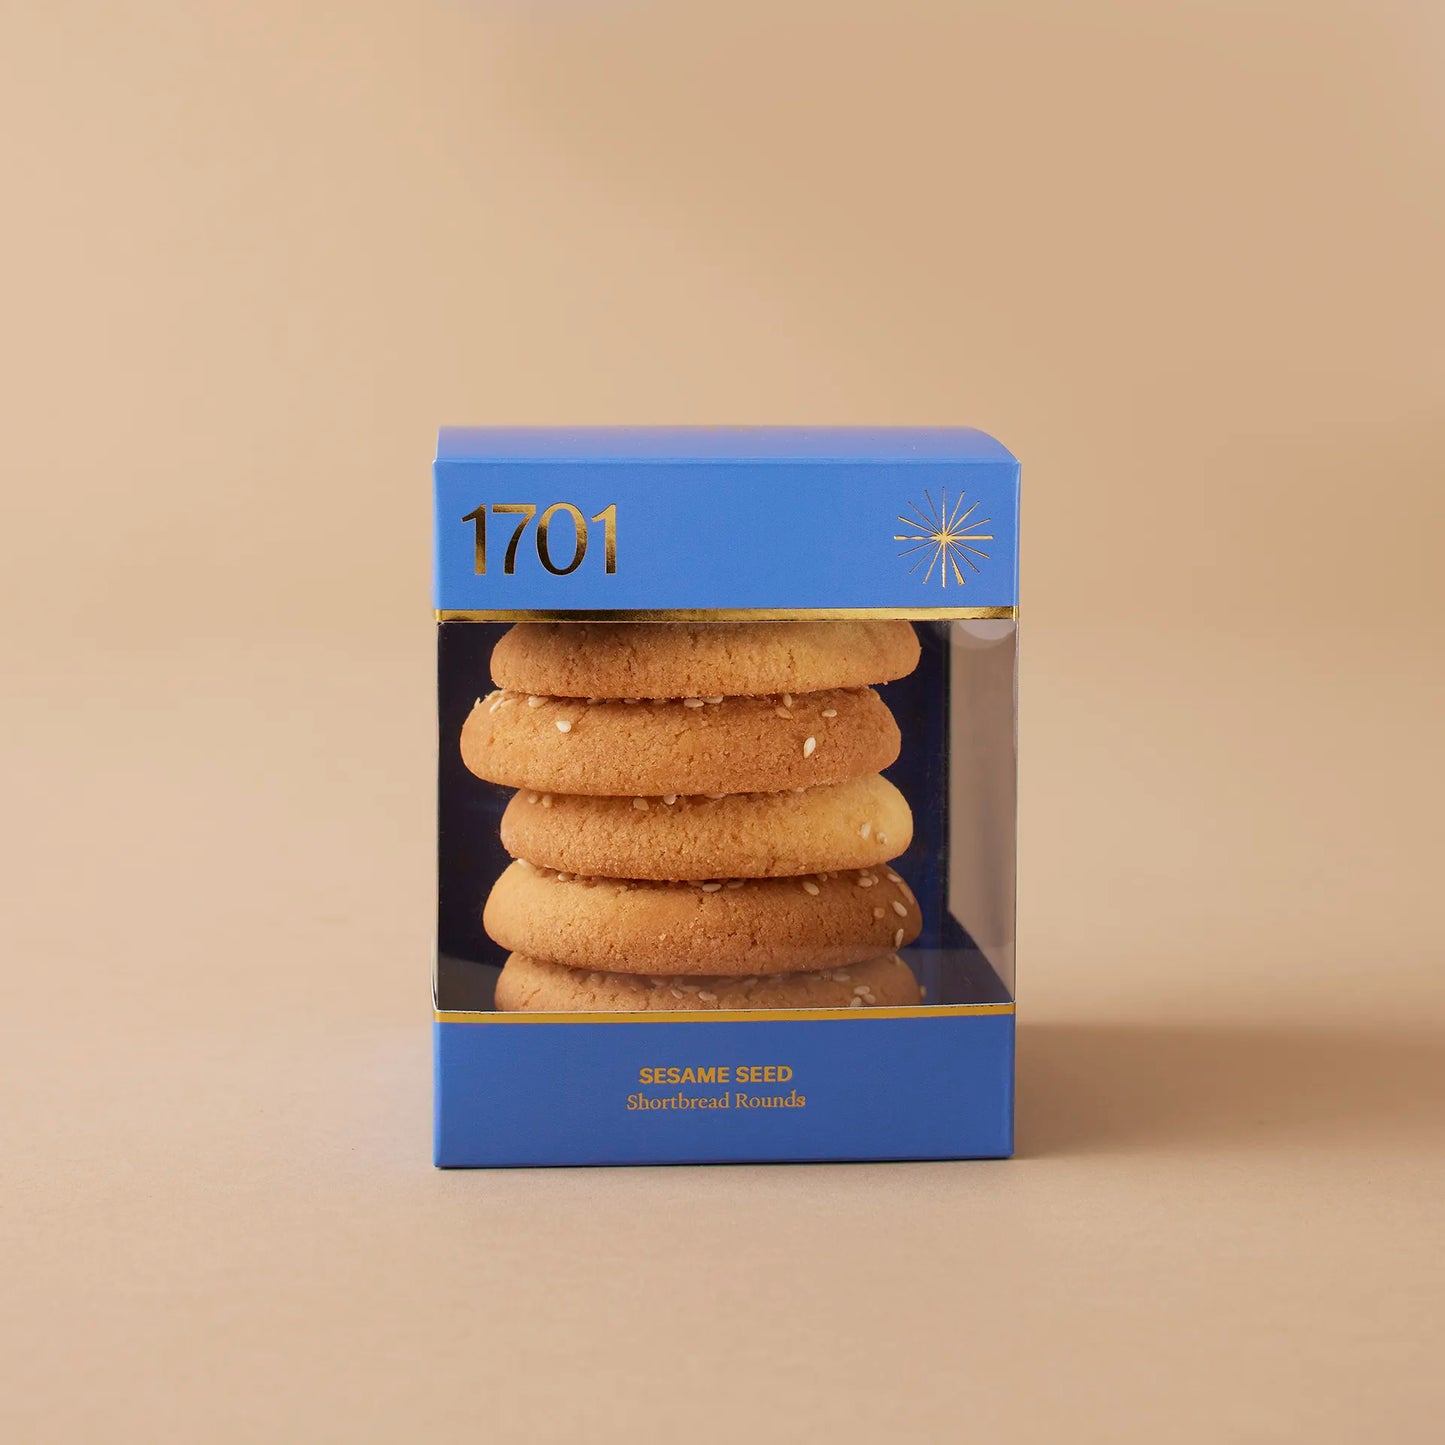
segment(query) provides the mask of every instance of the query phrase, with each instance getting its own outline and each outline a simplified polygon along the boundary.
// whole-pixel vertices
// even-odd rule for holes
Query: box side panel
[[[1014,1019],[1011,1012],[898,1018],[604,1023],[436,1023],[436,1163],[442,1167],[1004,1157],[1012,1152]],[[680,1071],[657,1082],[642,1082],[655,1069]],[[773,1069],[772,1079],[739,1071]]]

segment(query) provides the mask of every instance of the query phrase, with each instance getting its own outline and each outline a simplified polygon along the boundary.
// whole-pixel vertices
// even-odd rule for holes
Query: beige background
[[[1445,468],[1445,11],[1438,3],[731,3],[11,3],[0,8],[3,343],[4,920],[0,1427],[18,1440],[881,1439],[1276,1441],[1433,1440],[1442,1396],[1441,554]],[[1026,462],[1019,1159],[1009,1164],[438,1175],[429,1168],[430,688],[427,463],[438,421],[974,422],[999,433]]]

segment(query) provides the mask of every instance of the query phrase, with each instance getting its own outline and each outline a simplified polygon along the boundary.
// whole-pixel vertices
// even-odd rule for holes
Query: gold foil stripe
[[[754,1010],[689,1010],[644,1012],[548,1012],[522,1013],[434,1010],[435,1021],[443,1023],[484,1024],[730,1022],[884,1019],[895,1019],[1011,1015],[1016,1011],[1013,1003],[967,1005],[921,1005],[861,1008]]]
[[[1017,606],[990,607],[795,608],[639,609],[591,610],[528,609],[435,610],[436,622],[693,622],[726,621],[851,620],[1017,620]]]

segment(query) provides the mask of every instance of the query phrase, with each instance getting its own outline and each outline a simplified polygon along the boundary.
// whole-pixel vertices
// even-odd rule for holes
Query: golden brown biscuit
[[[498,1011],[591,1012],[895,1007],[919,1004],[923,993],[909,967],[895,955],[884,955],[847,968],[764,976],[679,978],[578,970],[512,953],[503,969],[495,991]]]
[[[501,839],[508,852],[535,865],[587,875],[652,880],[774,877],[877,866],[905,852],[912,839],[912,814],[906,801],[894,786],[876,773],[841,783],[778,793],[678,796],[651,798],[588,797],[523,790],[515,795],[502,818]]]
[[[589,698],[670,698],[812,692],[872,685],[905,676],[917,666],[921,650],[911,625],[905,621],[859,621],[843,620],[718,623],[520,623],[497,642],[490,667],[497,687],[530,694]]]
[[[912,942],[921,930],[921,915],[911,892],[892,868],[823,873],[808,877],[673,883],[575,877],[518,861],[501,874],[485,905],[483,923],[490,938],[509,950],[567,966],[621,973],[748,975],[848,966]]]
[[[789,788],[834,783],[880,771],[897,759],[901,735],[887,707],[871,688],[792,695],[655,702],[585,701],[499,691],[479,700],[465,722],[460,745],[465,765],[479,777],[509,786],[545,792],[596,795],[649,796],[781,791]]]

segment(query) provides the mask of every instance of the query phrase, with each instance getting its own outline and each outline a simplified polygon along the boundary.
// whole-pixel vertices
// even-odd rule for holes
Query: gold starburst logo
[[[973,521],[973,514],[981,505],[978,501],[963,511],[966,495],[960,492],[951,514],[945,488],[942,492],[942,508],[936,508],[929,492],[924,490],[927,513],[911,502],[907,505],[917,519],[899,515],[897,520],[913,531],[894,535],[894,539],[910,544],[899,551],[900,558],[918,553],[909,570],[911,574],[927,561],[924,583],[929,583],[935,565],[939,568],[942,585],[946,588],[950,570],[958,586],[964,586],[967,580],[959,565],[960,560],[977,574],[980,570],[974,556],[987,560],[989,554],[974,544],[994,540],[993,535],[979,530],[991,522],[989,517]]]

